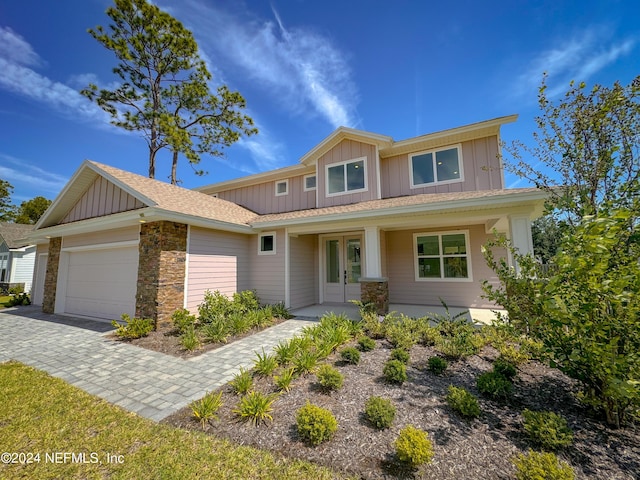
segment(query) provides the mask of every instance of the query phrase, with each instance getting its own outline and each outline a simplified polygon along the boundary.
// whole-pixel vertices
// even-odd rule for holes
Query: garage
[[[135,301],[137,285],[138,263],[138,246],[127,246],[122,248],[93,249],[67,252],[68,260],[64,313],[69,314],[102,318],[111,320],[120,318],[123,312],[133,316],[135,312]]]

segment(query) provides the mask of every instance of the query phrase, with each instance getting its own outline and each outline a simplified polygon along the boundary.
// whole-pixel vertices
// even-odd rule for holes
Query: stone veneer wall
[[[361,290],[361,301],[364,303],[373,303],[376,308],[377,315],[384,315],[388,313],[389,309],[389,291],[387,279],[372,279],[360,278]]]
[[[186,270],[187,230],[187,225],[173,222],[162,221],[142,224],[140,232],[138,276],[136,299],[136,317],[155,319],[157,331],[167,331],[173,328],[171,318],[172,313],[177,309],[184,308],[184,290]]]
[[[59,261],[62,243],[62,237],[57,237],[49,239],[49,247],[44,286],[44,292],[42,308],[43,312],[48,313],[54,313],[55,309],[56,294],[58,273],[59,265]]]

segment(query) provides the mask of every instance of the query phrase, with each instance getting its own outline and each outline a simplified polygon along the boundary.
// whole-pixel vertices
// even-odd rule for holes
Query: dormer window
[[[347,161],[334,164],[330,164],[326,166],[326,174],[327,196],[331,196],[346,193],[355,193],[367,190],[366,157],[362,157],[357,159]]]
[[[288,194],[288,178],[287,180],[279,181],[275,183],[275,196],[283,196]]]
[[[411,188],[417,188],[437,184],[463,182],[462,159],[460,146],[454,147],[448,147],[435,150],[417,153],[409,156],[411,183]]]

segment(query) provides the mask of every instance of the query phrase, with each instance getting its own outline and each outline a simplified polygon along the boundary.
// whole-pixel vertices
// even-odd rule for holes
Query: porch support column
[[[530,254],[533,255],[533,244],[531,228],[531,222],[528,216],[509,216],[510,234],[510,238],[513,246],[518,250],[519,254],[524,255]],[[517,273],[520,269],[514,259],[514,261]]]
[[[365,271],[367,276],[360,278],[361,290],[361,301],[364,303],[374,303],[378,315],[385,315],[389,310],[389,300],[388,279],[382,276],[380,238],[380,230],[376,225],[371,227],[365,227],[364,256]]]

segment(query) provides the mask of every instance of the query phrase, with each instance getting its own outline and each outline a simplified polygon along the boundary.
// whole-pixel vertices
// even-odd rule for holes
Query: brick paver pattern
[[[183,359],[141,348],[107,338],[108,332],[114,330],[108,324],[91,320],[70,318],[42,313],[39,307],[31,306],[0,310],[0,362],[15,360],[44,371],[101,398],[157,422],[231,380],[241,367],[252,368],[257,352],[269,351],[281,341],[292,337],[311,324],[309,320],[292,319],[209,352],[187,359]]]

